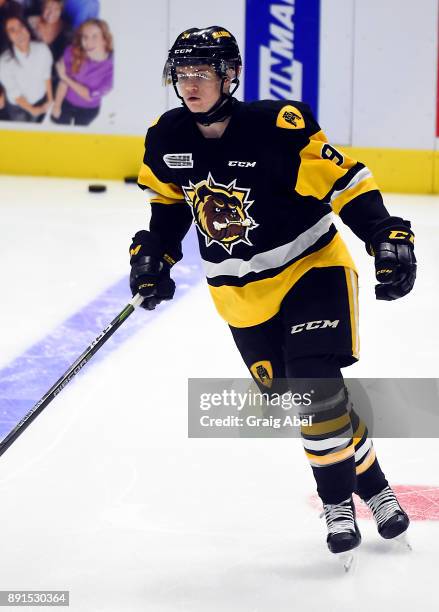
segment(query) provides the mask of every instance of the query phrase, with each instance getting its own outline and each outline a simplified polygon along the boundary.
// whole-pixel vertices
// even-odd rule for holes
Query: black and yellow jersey
[[[236,102],[230,122],[221,138],[205,139],[186,108],[174,109],[162,115],[148,131],[145,143],[145,153],[138,180],[139,186],[154,191],[150,229],[159,233],[168,244],[182,239],[192,221],[196,224],[200,250],[210,291],[219,314],[234,327],[253,326],[269,319],[278,312],[282,299],[299,278],[313,267],[342,266],[355,270],[354,262],[333,223],[333,211],[343,219],[359,237],[366,241],[370,230],[377,221],[388,216],[379,191],[369,169],[330,145],[307,105],[294,101],[261,101],[250,103]]]

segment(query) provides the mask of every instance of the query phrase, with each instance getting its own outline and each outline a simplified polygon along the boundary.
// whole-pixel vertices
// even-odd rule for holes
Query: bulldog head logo
[[[236,180],[228,185],[223,185],[215,182],[210,173],[208,179],[196,184],[190,183],[190,187],[183,187],[186,200],[192,208],[195,221],[199,230],[204,234],[207,247],[213,243],[219,244],[230,253],[234,245],[241,242],[251,245],[248,236],[249,231],[258,226],[246,211],[253,202],[248,199],[250,189],[237,188]]]

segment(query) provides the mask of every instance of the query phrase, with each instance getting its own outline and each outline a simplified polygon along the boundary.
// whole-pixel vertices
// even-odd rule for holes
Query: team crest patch
[[[196,184],[190,183],[189,187],[182,187],[187,203],[191,206],[195,222],[199,231],[204,235],[207,247],[215,243],[221,245],[228,253],[232,252],[233,246],[239,243],[252,244],[248,237],[249,232],[259,226],[248,214],[248,209],[254,202],[249,199],[250,189],[241,188],[236,185],[236,179],[228,185],[216,183],[210,173],[208,178]]]
[[[271,388],[273,381],[273,370],[272,365],[270,361],[263,360],[255,363],[249,368],[254,378],[258,380],[262,385],[268,388]]]
[[[281,110],[278,115],[276,125],[281,128],[288,129],[303,129],[305,126],[305,122],[303,117],[300,111],[295,107],[291,105],[285,105]]]

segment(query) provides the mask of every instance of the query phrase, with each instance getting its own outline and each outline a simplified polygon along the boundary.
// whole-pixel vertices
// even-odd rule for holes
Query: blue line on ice
[[[79,311],[75,313],[41,340],[0,370],[0,440],[4,438],[29,409],[40,399],[123,307],[131,298],[128,285],[128,278],[124,277],[101,294]],[[177,285],[177,290],[174,300],[167,304],[161,304],[157,310],[148,313],[142,312],[138,316],[132,315],[106,344],[101,348],[87,368],[97,361],[104,358],[138,330],[154,320],[163,308],[168,308],[201,280],[201,266],[195,234],[192,230],[184,242],[184,260],[176,266],[172,275]]]

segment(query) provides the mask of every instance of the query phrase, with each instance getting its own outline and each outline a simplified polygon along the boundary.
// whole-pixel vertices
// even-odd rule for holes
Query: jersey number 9
[[[344,158],[342,154],[329,144],[325,144],[322,149],[321,155],[323,159],[327,159],[331,161],[340,166],[344,163]]]

